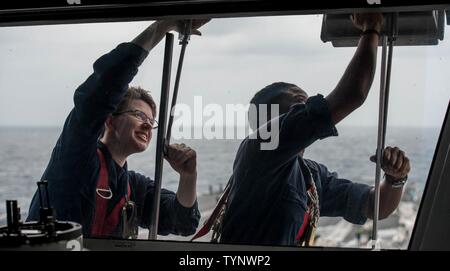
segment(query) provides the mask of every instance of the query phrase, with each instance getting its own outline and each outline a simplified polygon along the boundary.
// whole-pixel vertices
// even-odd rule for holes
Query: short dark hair
[[[251,117],[255,117],[249,114],[249,121],[250,127],[254,130],[259,127],[259,118],[260,114],[259,109],[259,105],[266,104],[267,106],[267,114],[268,112],[267,120],[276,116],[271,116],[271,110],[270,105],[279,104],[279,114],[285,113],[290,109],[289,99],[292,95],[291,90],[300,91],[304,91],[296,85],[291,83],[281,82],[275,82],[265,87],[257,92],[250,101],[250,106],[256,106],[256,115],[257,119],[250,119]]]
[[[154,118],[156,117],[156,111],[157,109],[156,104],[153,99],[149,92],[142,88],[138,86],[139,87],[129,87],[126,93],[117,107],[114,113],[113,114],[127,110],[129,105],[132,100],[142,100],[147,103],[150,107]]]
[[[253,97],[249,103],[257,105],[262,104],[271,104],[276,100],[280,98],[280,96],[288,90],[293,88],[297,88],[299,87],[294,84],[283,82],[275,82],[265,87],[257,92]]]

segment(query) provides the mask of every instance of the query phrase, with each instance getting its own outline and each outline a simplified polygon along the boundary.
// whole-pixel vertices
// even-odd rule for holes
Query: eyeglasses
[[[152,118],[150,118],[143,112],[139,110],[129,110],[125,111],[114,113],[111,115],[115,116],[127,113],[130,114],[136,118],[144,123],[148,123],[151,127],[152,129],[156,129],[158,126],[158,124],[156,120]]]

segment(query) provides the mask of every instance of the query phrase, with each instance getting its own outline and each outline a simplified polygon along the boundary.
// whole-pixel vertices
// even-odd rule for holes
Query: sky
[[[254,93],[272,82],[283,81],[296,84],[308,92],[310,96],[319,93],[326,95],[336,86],[356,48],[335,48],[329,43],[322,42],[320,36],[322,15],[303,15],[299,16],[288,16],[215,19],[200,29],[204,35],[192,37],[187,48],[181,80],[178,102],[193,107],[195,97],[201,97],[204,106],[208,104],[217,104],[225,110],[226,104],[247,104]],[[67,115],[73,107],[73,92],[92,72],[92,65],[95,60],[121,43],[131,40],[152,22],[105,23],[15,27],[0,27],[0,126],[62,126]],[[450,62],[450,41],[446,38],[437,46],[394,47],[388,126],[441,126],[450,99],[450,77],[447,72]],[[149,55],[131,84],[150,90],[155,99],[159,103],[161,84],[164,42],[161,42]],[[379,79],[381,52],[379,48],[377,73],[368,98],[363,106],[338,125],[354,126],[376,126],[378,119]],[[180,47],[176,41],[174,49],[172,79],[174,79]],[[450,27],[446,26],[446,35],[450,35]]]

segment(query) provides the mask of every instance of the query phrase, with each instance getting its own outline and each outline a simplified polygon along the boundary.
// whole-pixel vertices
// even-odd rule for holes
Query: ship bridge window
[[[229,18],[214,19],[200,29],[202,36],[192,35],[186,50],[170,142],[186,144],[197,152],[197,186],[198,204],[201,215],[199,229],[212,212],[233,171],[233,166],[240,144],[252,131],[247,120],[250,101],[256,92],[275,82],[285,82],[297,85],[311,96],[321,94],[326,97],[335,88],[355,52],[354,41],[347,44],[333,44],[331,36],[327,41],[323,32],[324,15],[303,15]],[[0,153],[0,203],[10,198],[19,200],[23,221],[27,216],[37,183],[42,177],[63,130],[64,124],[74,105],[74,91],[93,73],[92,63],[122,42],[128,42],[153,22],[132,22],[0,27]],[[409,158],[411,167],[400,203],[392,214],[378,223],[378,240],[382,248],[406,248],[409,240],[450,96],[450,77],[446,75],[450,62],[450,41],[444,38],[435,45],[394,45],[385,133],[385,146],[395,146],[404,151]],[[376,73],[367,98],[361,107],[336,125],[339,136],[318,140],[306,148],[303,156],[327,166],[329,172],[336,172],[340,178],[371,186],[375,184],[376,165],[368,158],[376,153],[377,148],[382,50],[381,45],[378,49]],[[370,219],[362,225],[351,224],[341,217],[320,217],[313,246],[354,247],[370,247],[373,224]],[[131,83],[150,91],[159,109],[161,99],[161,79],[165,49],[163,40],[150,53]],[[153,179],[155,174],[156,141],[158,130],[155,129],[147,151],[132,155],[127,160],[128,170],[132,170]],[[180,176],[166,161],[163,168],[162,187],[177,192]],[[86,174],[67,186],[71,189],[78,187],[78,196],[92,198],[95,192],[83,190],[82,184]],[[177,60],[181,48],[175,40],[173,56],[171,91],[174,84]],[[67,174],[67,167],[48,177],[51,186]],[[184,237],[171,234],[158,236],[158,240],[174,240],[189,241],[192,236]],[[137,238],[148,239],[148,230],[141,227]],[[6,211],[0,207],[0,225],[6,224]],[[66,215],[69,208],[54,206],[58,215]],[[288,223],[295,218],[286,214],[281,221]],[[209,233],[196,241],[208,242],[211,237]],[[72,197],[75,190],[62,190],[67,197]],[[81,147],[73,150],[74,157],[84,151]],[[86,161],[77,160],[74,165],[82,167]],[[412,31],[408,40],[412,43],[415,37]],[[407,25],[409,18],[405,18],[400,23]],[[65,157],[59,156],[52,162],[57,162]],[[73,134],[83,131],[74,128]],[[446,24],[443,30],[450,31]]]

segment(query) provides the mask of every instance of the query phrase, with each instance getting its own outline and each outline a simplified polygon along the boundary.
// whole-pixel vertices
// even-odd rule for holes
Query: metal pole
[[[17,233],[19,232],[20,211],[18,207],[18,203],[17,200],[6,200],[7,216],[7,228],[8,234]]]
[[[180,80],[183,64],[186,47],[189,41],[190,33],[192,26],[192,21],[190,20],[185,21],[183,35],[180,34],[180,44],[182,45],[180,54],[175,81],[173,97],[172,98],[169,120],[165,142],[166,146],[170,144],[171,132],[173,121],[174,108],[175,108],[177,100],[179,86]]]
[[[373,220],[372,243],[372,249],[375,249],[376,245],[377,235],[377,230],[379,215],[379,204],[380,190],[381,168],[381,160],[384,147],[384,141],[385,127],[384,123],[385,103],[386,77],[386,60],[387,40],[385,34],[382,37],[382,60],[381,64],[380,87],[379,112],[377,144],[376,159],[375,186],[374,211]]]
[[[391,70],[392,66],[393,44],[397,35],[397,14],[392,14],[389,18],[389,24],[390,28],[389,37],[386,35],[382,35],[382,56],[380,88],[379,113],[378,133],[376,157],[375,191],[373,227],[372,238],[372,249],[376,249],[379,214],[380,195],[381,169],[383,153],[385,143],[389,97],[390,84]],[[389,42],[388,60],[386,62],[386,52],[388,45]]]
[[[155,189],[152,208],[151,221],[149,232],[148,239],[153,240],[157,240],[158,224],[161,190],[163,166],[163,152],[165,144],[165,140],[164,136],[166,132],[166,125],[168,102],[170,87],[171,68],[173,49],[173,43],[174,39],[173,34],[167,33],[166,36],[163,72],[159,116],[159,123],[157,139],[156,156],[155,179]]]
[[[390,25],[391,27],[388,39],[388,54],[386,80],[386,84],[385,99],[384,112],[385,110],[384,119],[384,130],[386,131],[387,122],[388,108],[389,99],[390,87],[391,72],[392,66],[393,46],[397,36],[398,35],[397,30],[397,23],[398,13],[394,13],[391,17],[391,23]],[[385,143],[385,137],[386,133],[384,133],[383,143],[384,141]]]

